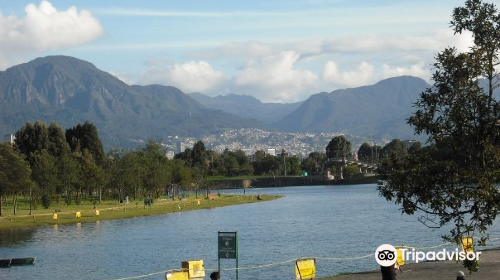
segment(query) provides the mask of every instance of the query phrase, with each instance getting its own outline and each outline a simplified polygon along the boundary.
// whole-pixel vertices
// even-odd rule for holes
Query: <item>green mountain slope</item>
[[[366,137],[371,136],[388,139],[397,138],[407,139],[414,138],[413,131],[410,126],[406,124],[406,120],[414,110],[413,105],[417,100],[419,96],[429,85],[422,79],[409,76],[402,76],[381,81],[373,85],[355,88],[338,90],[328,93],[315,94],[305,101],[298,109],[274,124],[275,129],[291,132],[344,132]]]
[[[63,56],[49,56],[10,68],[0,73],[0,135],[16,132],[26,121],[42,120],[46,122],[54,121],[66,128],[88,120],[97,126],[104,143],[108,147],[126,146],[136,139],[161,139],[169,135],[189,136],[196,137],[226,129],[248,127],[260,127],[259,123],[241,118],[219,111],[207,109],[176,88],[156,85],[148,86],[129,86],[110,74],[100,70],[90,63],[75,58]]]
[[[234,94],[222,95],[212,97],[199,93],[192,93],[188,95],[201,104],[208,108],[219,110],[245,118],[257,120],[267,124],[270,124],[282,119],[300,106],[303,102],[291,103],[264,103],[257,99],[251,96]]]

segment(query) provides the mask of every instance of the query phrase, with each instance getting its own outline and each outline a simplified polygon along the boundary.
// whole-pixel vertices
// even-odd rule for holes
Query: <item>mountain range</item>
[[[264,103],[257,99],[251,96],[234,94],[221,95],[214,97],[210,97],[201,93],[190,93],[189,96],[207,108],[217,109],[246,118],[254,119],[266,124],[272,124],[284,118],[298,108],[303,102],[289,103]]]
[[[63,56],[49,56],[12,67],[0,73],[0,135],[16,132],[26,122],[40,120],[47,122],[55,122],[65,128],[71,127],[87,120],[95,124],[106,147],[125,146],[133,139],[161,139],[169,135],[190,136],[194,137],[223,130],[247,127],[263,127],[260,123],[223,112],[206,108],[175,87],[155,85],[145,86],[130,86],[108,73],[98,69],[92,64],[75,58]]]
[[[126,84],[112,75],[97,68],[89,62],[66,56],[48,56],[15,66],[0,72],[0,135],[14,133],[26,122],[39,120],[57,123],[65,129],[88,120],[97,126],[106,148],[129,146],[136,139],[161,139],[172,135],[195,137],[222,132],[229,129],[252,128],[292,132],[344,132],[356,135],[387,139],[398,138],[406,139],[413,138],[412,129],[404,122],[413,110],[412,105],[429,85],[422,79],[406,76],[387,79],[374,85],[315,94],[303,102],[287,104],[273,103],[264,103],[252,97],[234,94],[212,97],[197,93],[187,95],[175,87],[156,85],[142,86]]]

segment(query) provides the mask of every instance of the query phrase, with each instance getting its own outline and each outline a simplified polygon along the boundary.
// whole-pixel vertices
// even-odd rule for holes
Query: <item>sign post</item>
[[[218,231],[218,267],[219,273],[221,269],[220,259],[236,259],[236,280],[238,280],[238,241],[237,232],[222,232]]]

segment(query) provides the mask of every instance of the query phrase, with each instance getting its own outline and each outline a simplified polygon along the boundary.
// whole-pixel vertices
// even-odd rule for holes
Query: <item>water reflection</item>
[[[5,246],[21,245],[23,243],[28,242],[33,239],[33,235],[34,233],[33,229],[28,228],[26,229],[22,229],[16,228],[14,229],[0,229],[0,246],[4,247]]]

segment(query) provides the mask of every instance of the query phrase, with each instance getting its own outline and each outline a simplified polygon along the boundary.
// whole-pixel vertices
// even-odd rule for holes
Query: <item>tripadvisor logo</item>
[[[397,256],[397,252],[396,248],[391,245],[387,244],[382,244],[384,245],[379,246],[376,251],[375,254],[375,258],[378,264],[385,267],[393,266],[395,263],[398,257]]]
[[[378,264],[385,267],[393,266],[398,259],[398,257],[403,261],[408,261],[412,260],[416,263],[423,261],[447,260],[462,261],[466,260],[471,261],[479,261],[479,256],[482,252],[475,252],[471,251],[467,252],[461,251],[460,253],[457,248],[453,251],[448,251],[444,249],[440,251],[431,251],[427,252],[417,251],[414,248],[410,250],[407,248],[401,248],[398,250],[391,245],[387,244],[383,244],[377,248],[375,254],[375,258]],[[402,256],[397,256],[399,252]]]

